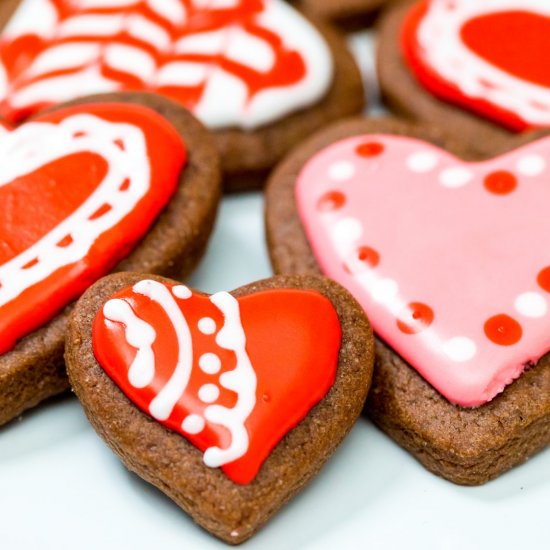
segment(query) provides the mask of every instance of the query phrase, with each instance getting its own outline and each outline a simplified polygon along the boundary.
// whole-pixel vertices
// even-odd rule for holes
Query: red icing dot
[[[358,249],[357,254],[358,259],[362,262],[373,268],[377,266],[380,260],[380,256],[378,252],[372,248],[365,246],[363,246]]]
[[[505,314],[499,314],[487,320],[484,326],[484,330],[487,337],[496,344],[504,346],[508,346],[516,344],[521,339],[522,333],[521,325],[513,318]]]
[[[317,205],[317,209],[323,211],[327,211],[336,210],[344,206],[346,199],[345,195],[338,191],[331,191],[326,193],[318,200]]]
[[[384,145],[380,143],[376,142],[367,142],[357,146],[356,151],[357,154],[362,157],[372,157],[380,155],[384,150]]]
[[[540,287],[546,291],[546,292],[550,292],[550,266],[541,270],[539,274],[538,273],[537,281]]]
[[[517,186],[517,178],[512,173],[505,171],[495,171],[486,176],[484,183],[485,187],[489,192],[500,195],[504,195],[513,192]]]
[[[425,304],[416,302],[415,303],[411,303],[402,310],[397,321],[397,325],[400,330],[406,334],[416,334],[426,329],[432,324],[434,317],[434,313],[432,309]]]

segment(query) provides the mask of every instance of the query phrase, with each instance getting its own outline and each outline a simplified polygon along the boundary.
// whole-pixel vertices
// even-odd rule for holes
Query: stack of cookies
[[[0,424],[6,424],[49,398],[73,388],[92,426],[128,469],[161,490],[207,531],[231,545],[244,542],[318,473],[363,413],[434,474],[461,485],[483,485],[550,445],[550,259],[544,238],[550,231],[545,205],[550,197],[550,69],[540,53],[548,41],[550,10],[543,0],[406,0],[298,0],[3,0],[0,11]],[[185,283],[205,253],[224,193],[264,192],[267,247],[275,276],[209,295]],[[377,41],[377,79],[388,114],[382,118],[366,115],[365,82],[344,33],[365,28]]]

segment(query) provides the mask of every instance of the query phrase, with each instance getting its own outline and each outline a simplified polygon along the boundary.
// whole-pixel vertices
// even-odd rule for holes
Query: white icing
[[[231,433],[231,444],[225,450],[215,446],[208,448],[204,454],[204,463],[210,467],[218,467],[236,460],[246,454],[249,444],[249,438],[245,423],[256,404],[256,394],[257,380],[256,375],[246,350],[246,337],[242,326],[238,301],[232,296],[224,291],[213,295],[210,299],[213,304],[221,310],[225,320],[225,324],[216,336],[216,342],[221,348],[233,351],[236,356],[236,366],[234,370],[223,373],[220,377],[220,383],[224,388],[234,391],[238,396],[237,402],[232,409],[218,405],[210,405],[205,410],[205,417],[208,421],[225,427]]]
[[[517,170],[523,175],[532,177],[540,175],[546,169],[547,165],[546,160],[540,155],[532,154],[523,157],[518,161],[517,166]]]
[[[125,325],[125,337],[128,343],[137,349],[136,355],[128,371],[128,378],[131,385],[137,388],[144,388],[152,382],[155,372],[155,359],[152,345],[156,338],[156,332],[152,326],[137,316],[131,307],[126,301],[119,299],[111,299],[104,306],[103,311],[105,318],[111,321],[121,323]]]
[[[517,311],[524,316],[532,318],[537,318],[544,317],[547,312],[548,308],[546,300],[543,295],[537,292],[525,292],[517,297],[514,304]]]
[[[198,324],[198,328],[202,333],[206,335],[210,335],[215,333],[217,327],[215,322],[212,318],[208,317],[204,317],[199,320]]]
[[[407,160],[407,167],[412,171],[418,173],[424,173],[429,172],[435,168],[438,162],[438,158],[435,154],[430,152],[420,151],[409,156]]]
[[[151,415],[158,420],[166,420],[172,412],[175,405],[185,391],[191,375],[193,359],[192,339],[188,325],[177,303],[166,286],[158,282],[150,280],[143,280],[134,285],[133,290],[138,294],[148,297],[162,307],[174,328],[178,345],[178,357],[176,367],[166,384],[151,401],[149,408]]]
[[[550,2],[546,0],[457,0],[434,0],[419,26],[417,34],[422,56],[427,64],[446,80],[455,84],[464,95],[474,98],[484,99],[502,108],[513,112],[526,122],[533,125],[545,126],[550,125],[550,89],[515,77],[483,59],[468,48],[461,39],[461,27],[470,19],[489,14],[510,10],[531,12],[550,17]]]
[[[267,88],[250,97],[247,88],[241,80],[209,62],[203,62],[201,72],[191,63],[168,62],[163,66],[157,66],[148,59],[149,53],[136,47],[122,51],[120,44],[108,48],[108,55],[99,54],[91,61],[88,52],[82,56],[80,66],[76,66],[77,48],[85,49],[100,44],[94,38],[100,39],[126,31],[144,41],[160,53],[176,53],[214,54],[223,52],[231,58],[255,70],[268,71],[274,63],[274,53],[269,45],[237,24],[218,31],[185,36],[172,44],[168,32],[156,23],[135,14],[76,15],[60,23],[51,0],[35,0],[44,16],[20,17],[18,13],[29,12],[34,0],[24,0],[17,15],[4,31],[3,36],[12,39],[24,33],[34,33],[49,38],[65,37],[67,46],[55,53],[56,45],[41,54],[41,68],[60,65],[61,52],[74,48],[67,58],[71,63],[64,68],[76,67],[71,74],[52,76],[42,81],[30,82],[23,87],[11,90],[0,82],[0,99],[7,96],[14,108],[24,108],[42,102],[61,102],[79,96],[120,89],[120,83],[105,77],[100,69],[100,61],[144,80],[152,86],[205,85],[205,91],[192,110],[204,123],[213,128],[232,126],[250,129],[272,122],[319,100],[329,90],[334,72],[331,53],[321,34],[303,17],[283,0],[265,0],[265,9],[256,19],[257,24],[281,36],[284,44],[300,54],[306,66],[306,76],[295,85]],[[148,0],[149,6],[166,21],[169,29],[184,24],[187,17],[182,0]],[[126,8],[138,5],[140,0],[79,0],[78,5],[84,8]],[[231,1],[218,2],[193,0],[195,5],[210,9],[236,4]],[[70,39],[83,34],[89,38],[84,45]],[[32,62],[30,70],[37,70]]]
[[[43,280],[60,268],[77,262],[86,256],[98,237],[116,225],[131,212],[150,188],[150,169],[145,138],[141,130],[128,124],[109,122],[88,114],[80,114],[71,116],[56,124],[46,123],[28,123],[13,131],[0,133],[0,163],[2,170],[0,177],[0,187],[15,179],[30,173],[46,164],[79,152],[90,152],[100,156],[106,160],[108,168],[107,174],[97,188],[79,208],[33,245],[0,267],[0,306],[14,299],[31,286]],[[112,207],[101,216],[90,219],[105,204]],[[58,245],[69,236],[73,239],[66,247]],[[127,179],[129,185],[123,190],[119,189]],[[116,142],[123,142],[124,148],[119,147]]]
[[[204,373],[213,375],[218,373],[221,369],[221,360],[216,354],[212,353],[204,353],[199,359],[199,366]]]
[[[452,360],[458,362],[463,362],[468,361],[473,358],[477,350],[475,342],[469,338],[465,337],[454,337],[444,343],[443,348],[444,353]]]
[[[191,298],[192,294],[191,290],[187,287],[184,285],[177,285],[179,286],[174,286],[172,289],[172,293],[178,298],[183,299],[187,299]]]
[[[257,377],[246,350],[246,338],[241,321],[239,303],[234,297],[223,291],[210,297],[210,301],[220,310],[224,318],[224,324],[216,336],[217,346],[235,353],[236,365],[234,369],[223,373],[219,379],[220,386],[237,393],[237,403],[231,408],[214,403],[220,396],[220,387],[212,383],[203,384],[198,390],[198,398],[207,405],[204,410],[204,418],[194,414],[187,416],[182,423],[182,430],[190,434],[200,433],[205,428],[204,419],[227,429],[231,437],[230,445],[223,449],[217,446],[209,447],[204,454],[204,461],[207,466],[215,468],[234,461],[245,455],[249,447],[249,436],[245,424],[256,404]],[[174,287],[171,291],[161,283],[144,279],[133,286],[133,291],[154,301],[163,309],[174,329],[177,338],[178,354],[177,366],[166,384],[151,401],[149,411],[156,420],[166,420],[185,391],[192,373],[193,357],[191,333],[180,307],[173,297],[182,286]],[[114,299],[105,304],[104,311],[106,319],[125,324],[125,338],[130,345],[139,349],[130,369],[132,373],[131,383],[136,387],[144,387],[145,379],[152,381],[155,370],[155,359],[151,349],[155,336],[148,324],[137,316],[126,301]],[[220,358],[212,353],[205,353],[199,359],[199,366],[205,373],[216,374],[221,368]],[[136,379],[140,385],[134,383]]]
[[[344,161],[339,161],[332,164],[329,168],[329,176],[332,180],[337,181],[345,181],[351,179],[355,174],[355,168],[352,162]]]
[[[182,429],[187,433],[194,435],[199,433],[203,431],[205,427],[205,422],[204,418],[198,415],[192,414],[184,419],[182,423]]]
[[[220,389],[214,384],[205,384],[199,388],[198,396],[201,401],[205,403],[212,403],[217,400],[220,394]]]
[[[454,167],[450,168],[447,168],[441,172],[439,179],[441,184],[446,187],[451,188],[457,188],[467,184],[474,178],[473,173],[469,170],[465,168],[459,167]]]

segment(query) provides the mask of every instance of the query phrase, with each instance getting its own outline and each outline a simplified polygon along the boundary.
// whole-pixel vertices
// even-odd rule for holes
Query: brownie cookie
[[[471,163],[459,159],[466,151],[456,143],[451,143],[439,130],[396,120],[359,119],[343,122],[315,135],[280,164],[270,179],[266,193],[266,218],[268,245],[275,272],[291,274],[325,274],[349,289],[366,311],[378,337],[376,369],[366,411],[375,422],[431,471],[461,485],[482,484],[521,462],[550,443],[550,373],[548,353],[550,329],[550,258],[539,235],[550,234],[550,223],[544,209],[549,200],[550,138],[544,137],[485,162]]]
[[[202,255],[212,228],[221,192],[220,172],[217,153],[211,137],[198,121],[178,104],[159,96],[127,93],[94,97],[89,105],[84,98],[79,105],[63,105],[12,131],[2,128],[0,134],[1,182],[0,243],[0,425],[5,423],[43,400],[68,388],[63,359],[64,340],[71,303],[95,280],[113,270],[143,269],[154,273],[177,274],[190,271]]]
[[[364,93],[359,71],[343,39],[323,23],[314,24],[283,0],[238,1],[233,4],[215,5],[198,1],[176,0],[169,2],[129,2],[108,8],[103,0],[22,0],[20,10],[34,10],[33,17],[15,17],[10,21],[4,20],[0,60],[9,84],[0,95],[0,115],[11,121],[18,121],[49,105],[92,94],[116,91],[147,91],[162,94],[187,106],[215,135],[228,190],[262,186],[269,169],[297,143],[328,122],[361,111],[364,105]]]
[[[499,0],[475,3],[460,0],[452,3],[407,2],[387,12],[380,24],[380,38],[378,54],[378,75],[383,96],[387,104],[394,112],[421,121],[441,125],[465,141],[480,158],[487,158],[509,149],[509,141],[519,131],[549,126],[550,84],[542,56],[537,54],[549,36],[547,30],[546,2],[540,0],[512,3]]]
[[[209,297],[173,281],[148,275],[123,273],[105,277],[89,289],[75,306],[69,326],[65,358],[71,383],[96,431],[130,469],[168,495],[202,527],[232,545],[245,541],[320,470],[351,428],[361,412],[370,385],[374,358],[374,342],[371,329],[360,305],[340,285],[320,277],[278,277],[250,284],[230,293],[221,292]]]

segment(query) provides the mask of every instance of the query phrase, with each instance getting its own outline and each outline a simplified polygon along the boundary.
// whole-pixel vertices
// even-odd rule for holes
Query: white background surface
[[[309,549],[410,549],[415,550],[550,549],[550,450],[542,453],[523,466],[480,488],[458,487],[433,476],[363,418],[316,479],[243,548],[267,550]],[[65,397],[38,408],[0,430],[0,550],[130,549],[134,550],[213,549],[226,547],[199,528],[164,495],[127,471],[91,429],[75,398]],[[217,226],[208,254],[189,284],[208,292],[230,289],[271,274],[263,236],[263,205],[260,193],[224,198]],[[372,71],[372,57],[362,55],[361,62],[368,74]],[[365,42],[361,39],[354,45],[366,52]]]

